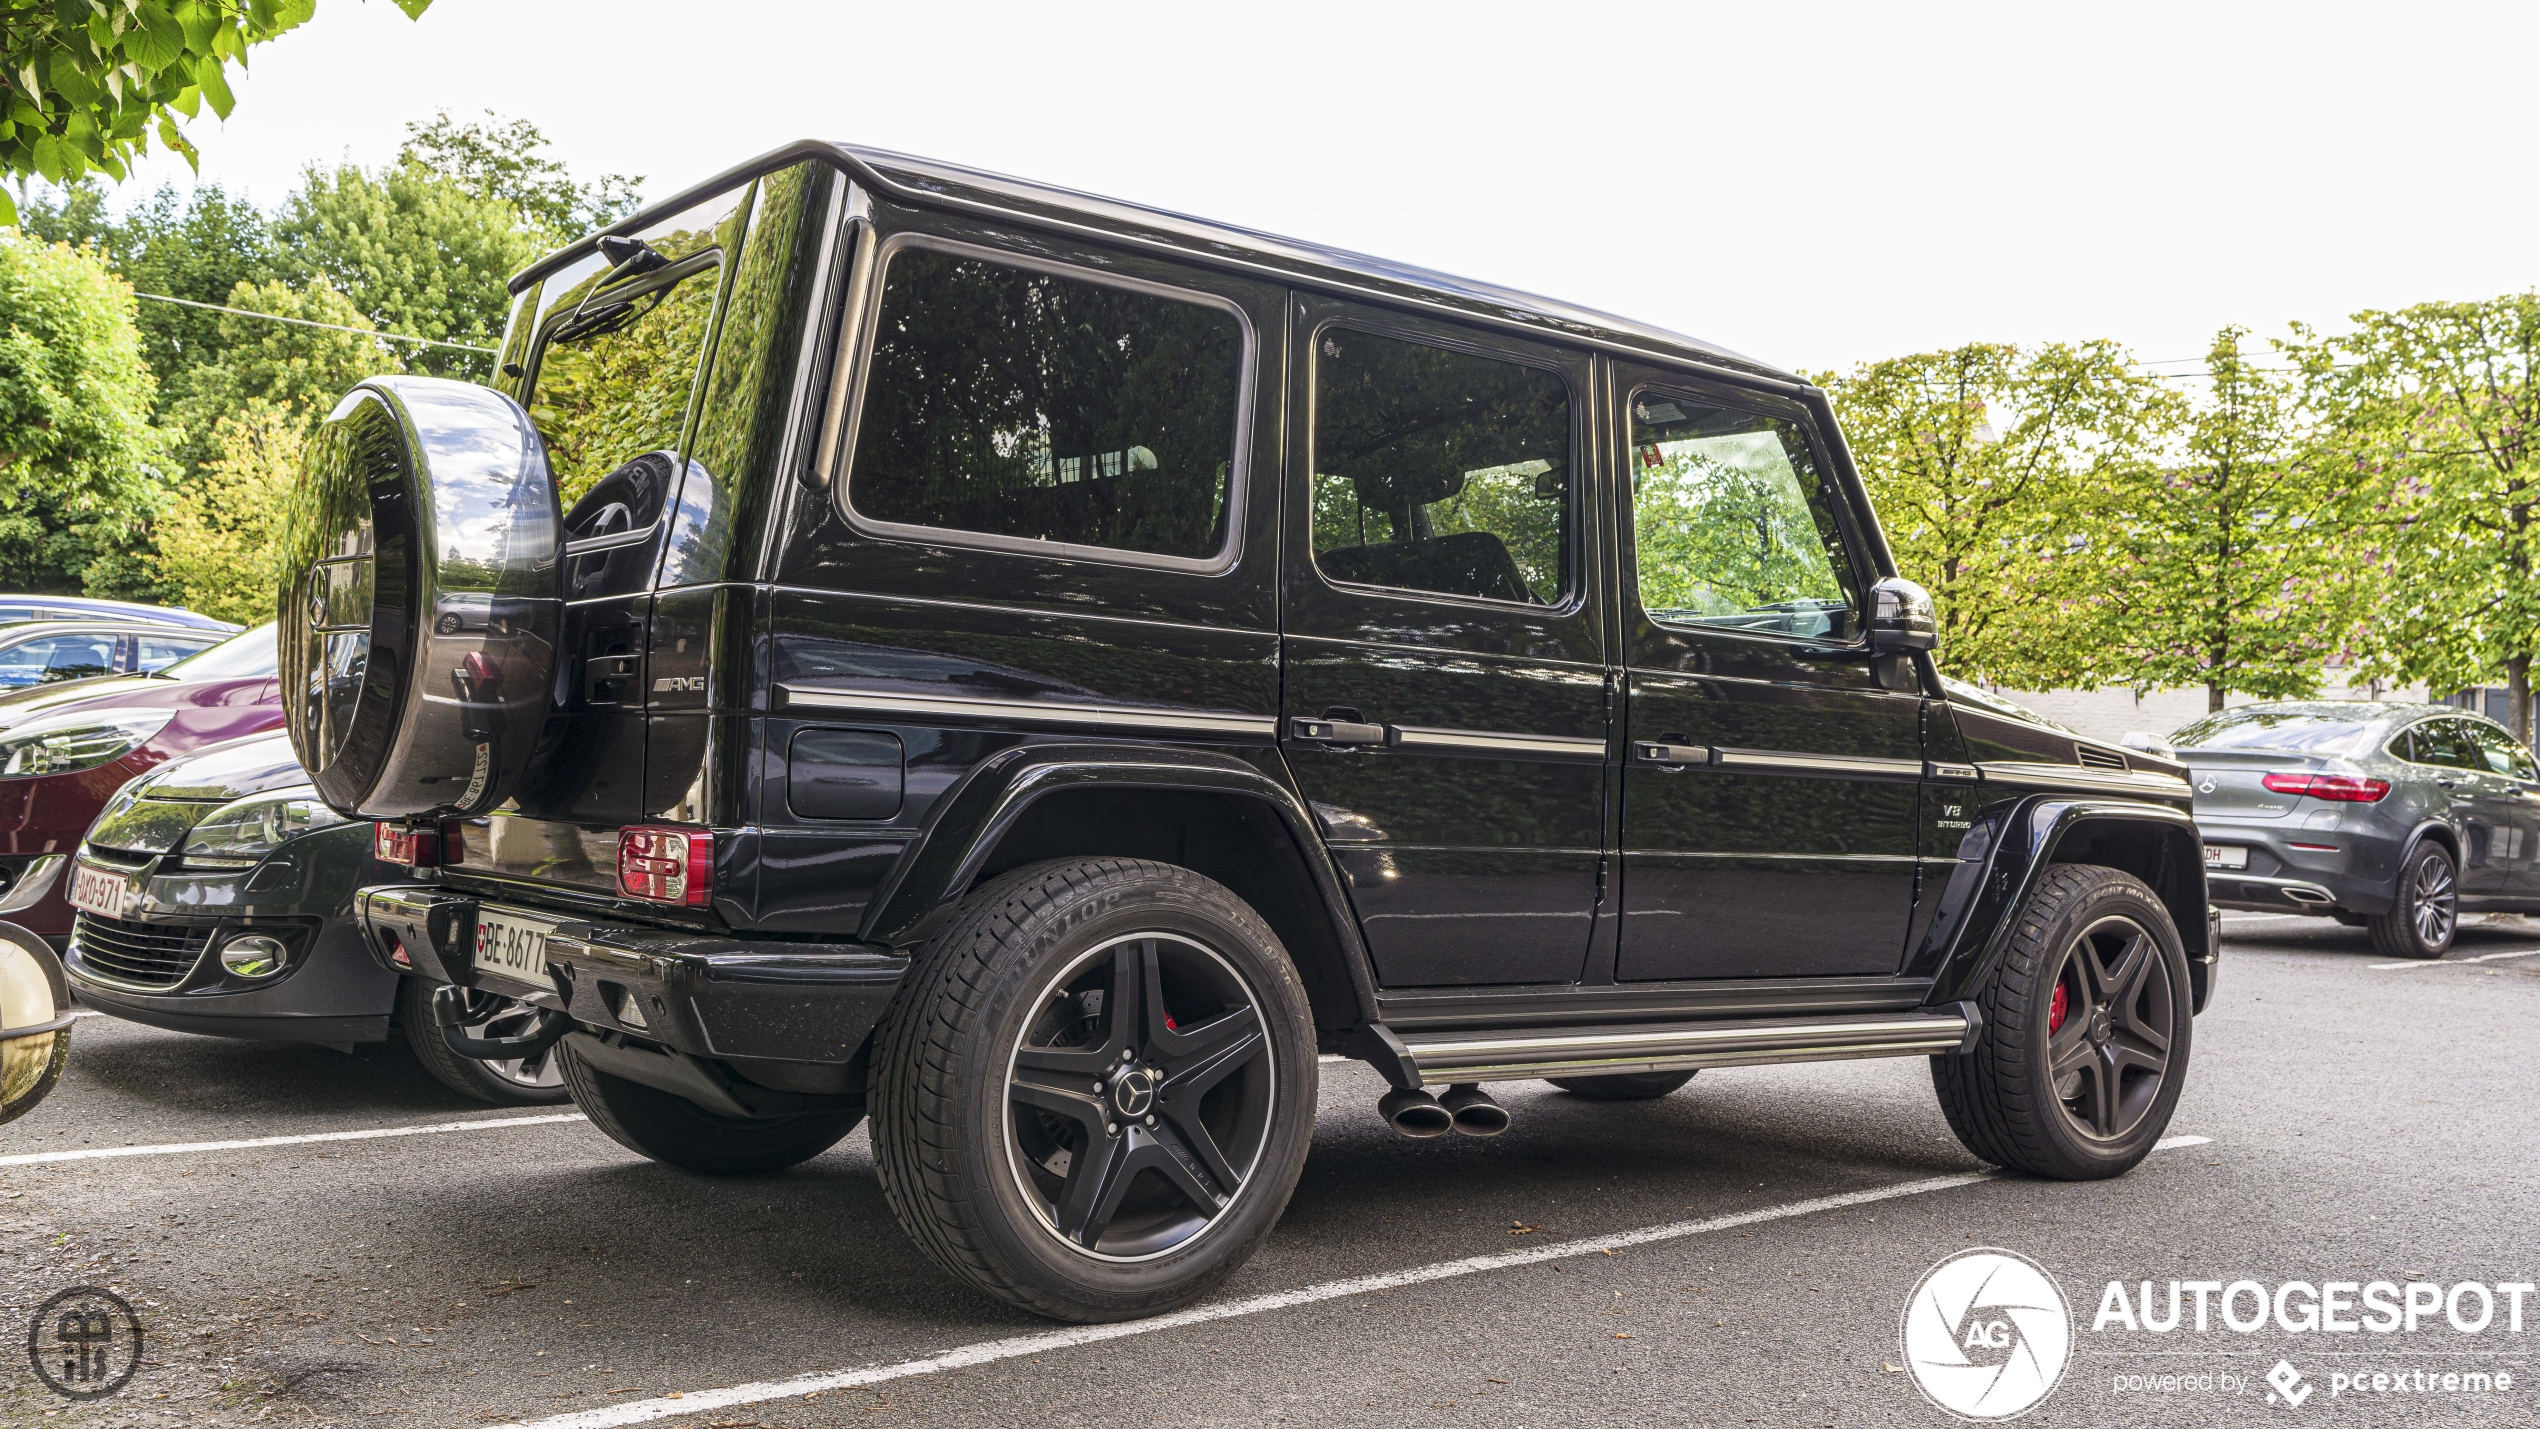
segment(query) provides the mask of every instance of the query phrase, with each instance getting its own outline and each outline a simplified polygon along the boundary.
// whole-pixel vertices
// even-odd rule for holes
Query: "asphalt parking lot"
[[[883,1202],[862,1132],[804,1168],[762,1181],[716,1182],[638,1160],[568,1114],[489,1110],[446,1094],[396,1049],[338,1054],[202,1039],[84,1018],[60,1092],[0,1139],[0,1424],[682,1425],[686,1426],[1395,1424],[1948,1424],[1901,1370],[1899,1313],[1928,1266],[1976,1245],[2016,1249],[2052,1273],[2074,1318],[2070,1364],[2032,1424],[2186,1424],[2281,1415],[2366,1425],[2540,1422],[2540,1303],[2525,1304],[2527,1334],[2425,1327],[2412,1334],[2098,1333],[2091,1322],[2109,1280],[2526,1282],[2539,1279],[2540,925],[2474,922],[2446,962],[2393,966],[2333,923],[2233,916],[2217,1005],[2196,1024],[2193,1069],[2166,1148],[2122,1181],[2064,1186],[1986,1175],[1948,1133],[1919,1059],[1709,1072],[1658,1104],[1585,1104],[1537,1082],[1502,1089],[1516,1124],[1498,1140],[1403,1141],[1375,1118],[1380,1082],[1361,1066],[1326,1063],[1313,1159],[1267,1249],[1216,1298],[1168,1322],[1078,1332],[1020,1316],[943,1280],[903,1241]],[[142,1370],[112,1398],[72,1405],[46,1391],[24,1362],[20,1325],[50,1293],[83,1282],[115,1289],[140,1309],[149,1335]],[[2430,1365],[2515,1376],[2514,1389],[2483,1394],[2328,1393],[2332,1374]],[[2301,1405],[2270,1404],[2265,1375],[2281,1359],[2302,1374]]]

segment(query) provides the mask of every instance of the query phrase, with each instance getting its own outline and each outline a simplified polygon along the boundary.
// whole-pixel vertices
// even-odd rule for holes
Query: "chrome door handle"
[[[1713,751],[1706,746],[1654,741],[1634,741],[1632,761],[1636,764],[1679,769],[1696,765],[1706,766],[1713,762]]]
[[[1326,719],[1293,718],[1290,723],[1291,737],[1298,740],[1331,745],[1380,745],[1386,742],[1386,729],[1380,724]]]

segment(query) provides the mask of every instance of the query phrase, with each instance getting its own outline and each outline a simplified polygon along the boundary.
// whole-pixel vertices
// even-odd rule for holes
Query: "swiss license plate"
[[[123,873],[74,864],[68,900],[74,908],[98,916],[117,918],[122,916],[129,883],[128,877]]]
[[[479,908],[472,964],[479,973],[491,973],[538,989],[552,988],[553,982],[546,970],[544,946],[553,926],[546,922]]]
[[[2231,870],[2244,870],[2248,865],[2248,850],[2245,846],[2207,845],[2204,849],[2206,867]]]

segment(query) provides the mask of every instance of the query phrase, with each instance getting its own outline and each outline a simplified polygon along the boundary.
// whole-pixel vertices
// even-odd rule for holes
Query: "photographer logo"
[[[27,1345],[29,1360],[41,1381],[55,1393],[74,1400],[102,1398],[124,1388],[140,1365],[144,1331],[130,1304],[112,1292],[96,1286],[80,1286],[57,1293],[38,1308],[28,1328]]]
[[[1929,1269],[1908,1296],[1901,1327],[1902,1350],[1913,1381],[1930,1402],[1947,1413],[1967,1420],[1996,1421],[2017,1417],[2042,1401],[2056,1387],[2070,1357],[2072,1326],[2067,1304],[2051,1277],[2036,1263],[2009,1250],[1977,1249],[1956,1254]]]

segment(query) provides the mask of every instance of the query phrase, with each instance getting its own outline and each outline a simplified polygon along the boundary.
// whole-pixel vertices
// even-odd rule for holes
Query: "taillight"
[[[2266,774],[2261,782],[2267,790],[2288,795],[2303,795],[2328,801],[2367,803],[2377,802],[2389,793],[2391,785],[2383,780],[2349,775],[2279,772]]]
[[[416,868],[436,867],[439,861],[440,841],[437,829],[412,827],[382,822],[375,825],[374,856],[380,862]]]
[[[463,862],[464,852],[463,840],[455,823],[421,828],[383,822],[375,824],[374,856],[378,861],[415,868],[458,865]]]
[[[619,886],[625,895],[647,901],[687,906],[702,906],[710,898],[713,839],[711,831],[662,826],[633,826],[620,830],[617,858]]]

